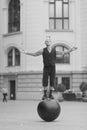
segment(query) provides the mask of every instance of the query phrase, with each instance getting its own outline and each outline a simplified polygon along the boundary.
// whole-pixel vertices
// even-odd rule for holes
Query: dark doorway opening
[[[10,98],[11,100],[15,100],[16,98],[15,90],[16,84],[15,80],[10,80]]]
[[[66,89],[70,89],[70,77],[62,77],[62,84],[64,84],[66,88]]]

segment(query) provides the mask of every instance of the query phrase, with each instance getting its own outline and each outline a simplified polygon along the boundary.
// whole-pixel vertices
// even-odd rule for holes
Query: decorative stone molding
[[[63,46],[67,48],[68,49],[72,48],[65,43],[67,42],[61,42],[57,41],[59,42],[54,43],[52,47],[55,48],[62,45]]]
[[[51,0],[43,0],[43,2],[49,2]]]
[[[69,0],[69,2],[75,2],[77,0]],[[50,0],[42,0],[45,2],[50,2]]]
[[[49,32],[73,32],[73,30],[69,29],[71,30],[66,30],[68,29],[64,30],[60,29],[62,30],[54,29],[47,29],[44,31]]]
[[[3,37],[6,37],[14,35],[18,35],[19,33],[19,35],[23,33],[20,31],[17,32],[15,32],[4,34],[3,33]]]
[[[70,3],[73,2],[77,1],[75,0],[69,0]]]
[[[21,47],[22,46],[15,43],[10,43],[6,46],[5,47],[5,53],[7,54],[11,48],[16,48],[20,50]]]

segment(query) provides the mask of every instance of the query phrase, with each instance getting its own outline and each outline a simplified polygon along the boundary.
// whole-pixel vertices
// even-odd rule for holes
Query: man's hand
[[[22,53],[27,54],[27,51],[26,51],[22,49],[21,52]]]
[[[71,47],[71,51],[73,51],[77,50],[77,47],[73,47],[72,49]]]

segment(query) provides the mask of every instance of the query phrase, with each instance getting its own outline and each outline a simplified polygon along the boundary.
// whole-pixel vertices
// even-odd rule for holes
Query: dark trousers
[[[45,66],[43,70],[43,86],[46,87],[48,86],[48,79],[50,79],[50,86],[54,87],[52,86],[54,86],[55,76],[55,66]]]

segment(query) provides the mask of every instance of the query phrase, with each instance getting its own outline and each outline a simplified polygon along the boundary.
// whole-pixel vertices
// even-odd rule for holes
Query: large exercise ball
[[[39,117],[45,121],[52,121],[56,119],[59,115],[61,110],[61,108],[58,102],[59,101],[54,100],[56,99],[50,100],[47,99],[42,101],[38,104],[37,109],[38,115],[41,116]]]

